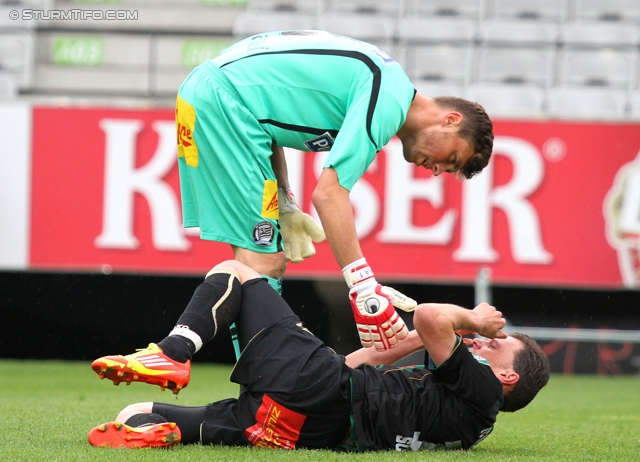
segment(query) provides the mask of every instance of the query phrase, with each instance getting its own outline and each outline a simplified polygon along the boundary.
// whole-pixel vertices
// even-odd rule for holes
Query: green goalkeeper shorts
[[[184,228],[199,227],[201,239],[224,242],[243,248],[263,253],[274,253],[283,250],[278,222],[277,182],[270,162],[272,140],[245,106],[237,92],[218,67],[211,62],[206,62],[193,70],[179,89],[176,105],[176,117],[178,148],[178,159]]]

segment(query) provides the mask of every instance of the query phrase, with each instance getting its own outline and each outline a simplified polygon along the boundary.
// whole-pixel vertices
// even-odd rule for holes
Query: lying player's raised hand
[[[362,345],[366,348],[374,346],[377,351],[384,351],[394,347],[397,343],[408,335],[408,330],[404,322],[395,310],[394,305],[406,311],[412,311],[417,305],[416,301],[391,288],[380,285],[376,280],[371,269],[363,258],[344,268],[343,274],[350,289],[349,295],[352,309]]]
[[[489,338],[506,338],[507,334],[500,330],[506,325],[506,321],[503,317],[501,312],[491,305],[487,303],[481,303],[473,309],[473,311],[477,318],[479,327],[477,333],[482,336]]]
[[[286,258],[291,262],[298,263],[312,256],[316,253],[313,242],[322,242],[325,238],[325,234],[321,227],[307,214],[302,212],[297,205],[293,193],[287,188],[279,188],[278,193],[280,231],[283,237],[285,254]]]

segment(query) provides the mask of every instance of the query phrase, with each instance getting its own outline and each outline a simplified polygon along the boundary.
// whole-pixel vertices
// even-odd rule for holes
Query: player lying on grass
[[[93,446],[129,447],[166,446],[192,443],[293,448],[321,448],[361,450],[458,448],[469,449],[486,437],[492,429],[499,411],[515,411],[527,405],[549,379],[549,362],[539,346],[527,336],[515,334],[510,337],[500,330],[506,325],[501,313],[485,302],[471,310],[447,304],[420,304],[414,312],[415,329],[396,348],[382,352],[363,348],[345,357],[337,354],[308,331],[286,303],[257,272],[236,261],[226,261],[213,268],[199,286],[171,333],[159,343],[127,356],[107,356],[93,361],[92,370],[116,383],[138,381],[170,388],[176,393],[190,382],[190,357],[219,332],[236,321],[242,353],[231,375],[231,380],[241,385],[239,397],[196,407],[147,402],[130,405],[120,412],[114,421],[95,427],[88,435]],[[385,366],[423,347],[427,353],[424,366],[404,367]],[[462,339],[461,332],[473,332],[487,338]]]

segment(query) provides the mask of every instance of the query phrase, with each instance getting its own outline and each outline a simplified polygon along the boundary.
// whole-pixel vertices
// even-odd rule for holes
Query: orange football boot
[[[152,447],[170,447],[180,442],[181,438],[181,433],[179,427],[174,423],[151,424],[140,427],[133,427],[117,422],[109,422],[93,428],[89,433],[88,438],[89,443],[93,446],[100,447],[108,447],[119,448],[123,447],[132,449]]]
[[[94,361],[91,366],[101,379],[107,378],[113,381],[115,386],[124,381],[128,386],[132,382],[142,382],[160,386],[162,390],[169,388],[175,394],[187,386],[190,378],[190,361],[181,363],[168,358],[156,344],[152,343],[147,348],[139,350],[135,353],[125,356],[104,356]]]

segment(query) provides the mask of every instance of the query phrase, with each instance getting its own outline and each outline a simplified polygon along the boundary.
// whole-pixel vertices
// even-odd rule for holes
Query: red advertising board
[[[438,177],[403,161],[399,140],[390,142],[351,193],[362,250],[380,280],[470,282],[481,267],[489,267],[496,283],[534,285],[616,287],[640,285],[638,257],[640,223],[640,124],[571,123],[552,121],[495,121],[495,145],[491,165],[473,180],[459,181],[446,174]],[[33,269],[182,274],[201,274],[222,259],[233,258],[228,245],[204,241],[182,230],[173,110],[117,110],[105,108],[62,108],[34,107],[32,123],[31,229],[29,267]],[[290,179],[303,209],[313,214],[310,198],[324,154],[288,152]],[[289,264],[288,277],[342,277],[326,242],[317,245],[317,255],[300,264]]]

